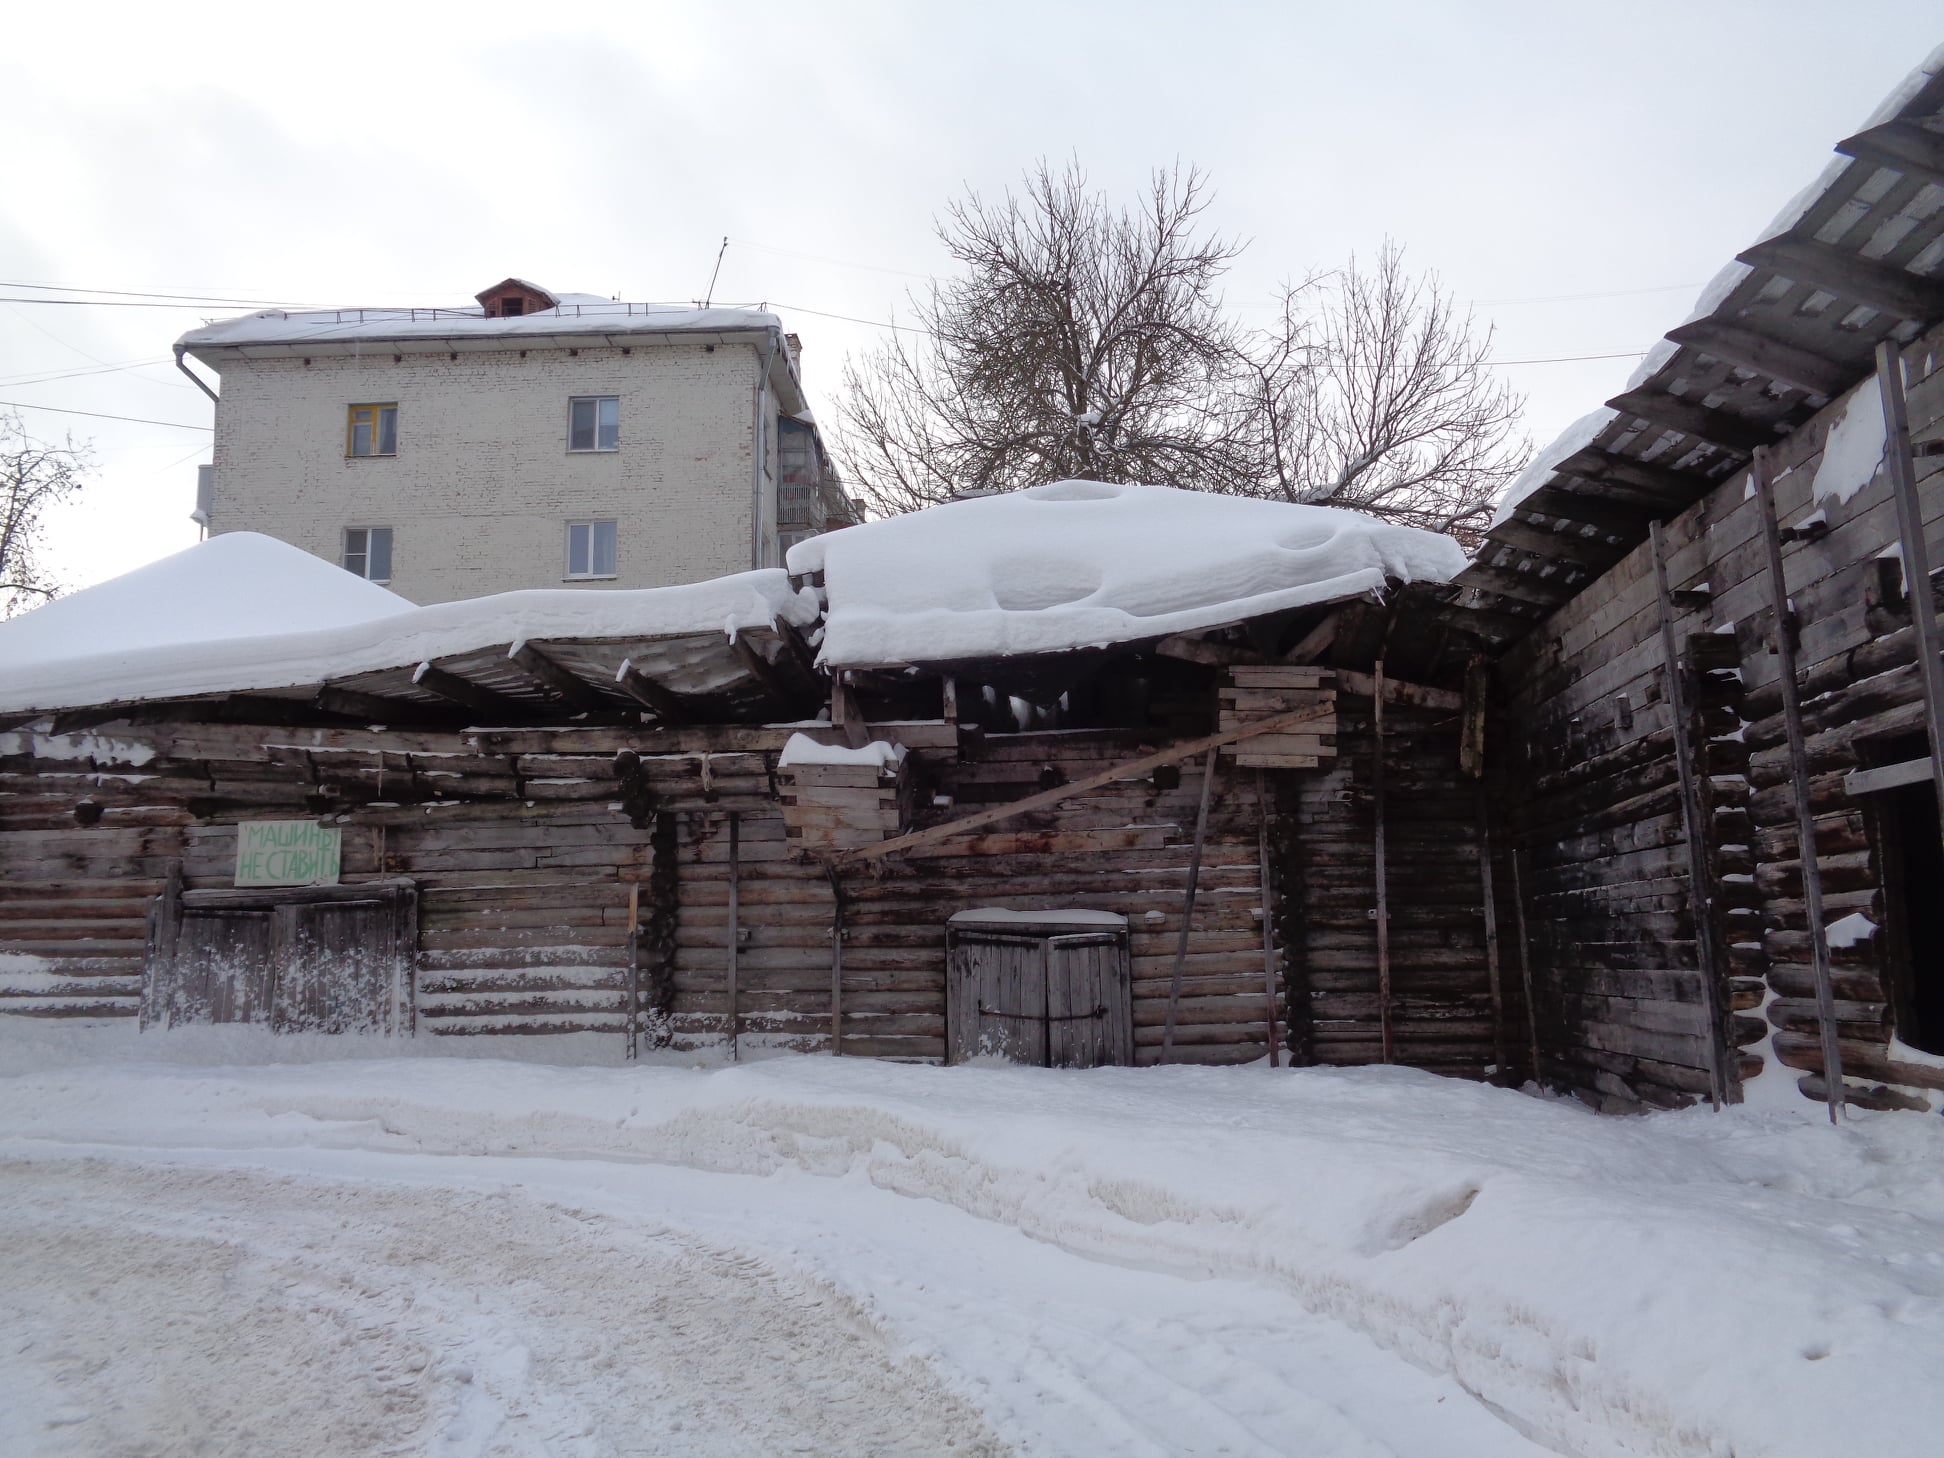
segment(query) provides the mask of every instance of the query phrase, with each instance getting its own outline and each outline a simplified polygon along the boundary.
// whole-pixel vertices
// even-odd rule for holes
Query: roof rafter
[[[1703,318],[1675,328],[1665,336],[1669,341],[1699,350],[1731,363],[1828,398],[1842,393],[1853,382],[1857,369],[1776,339],[1757,330]]]
[[[1777,273],[1905,320],[1924,322],[1944,312],[1944,282],[1914,274],[1903,268],[1872,261],[1812,239],[1786,237],[1766,240],[1742,251],[1736,258],[1742,263]]]

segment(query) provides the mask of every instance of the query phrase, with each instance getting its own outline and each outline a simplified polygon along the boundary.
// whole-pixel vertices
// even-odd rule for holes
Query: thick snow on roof
[[[38,665],[106,654],[134,657],[185,643],[247,635],[269,635],[367,624],[413,610],[412,602],[288,543],[254,532],[222,534],[111,580],[58,599],[0,625],[0,676],[9,690],[23,673]]]
[[[346,341],[436,339],[464,337],[517,338],[569,334],[651,334],[669,332],[716,332],[781,328],[779,316],[764,310],[726,307],[692,308],[616,301],[594,295],[564,294],[556,308],[512,317],[487,317],[480,307],[428,309],[362,308],[300,312],[270,310],[212,324],[184,334],[177,344],[187,350],[256,344],[326,344]]]
[[[800,626],[815,620],[814,594],[792,590],[784,571],[770,569],[676,587],[639,590],[552,589],[521,591],[417,607],[296,548],[251,533],[214,537],[171,558],[0,625],[0,712],[13,713],[119,702],[303,686],[527,640],[624,638],[740,631],[786,621]]]
[[[824,572],[828,604],[821,660],[835,666],[882,665],[1069,650],[1198,630],[1381,588],[1387,578],[1443,582],[1465,567],[1464,553],[1452,539],[1338,509],[1206,494],[1152,486],[1065,481],[996,496],[962,501],[813,538],[793,546],[787,559],[792,573]]]

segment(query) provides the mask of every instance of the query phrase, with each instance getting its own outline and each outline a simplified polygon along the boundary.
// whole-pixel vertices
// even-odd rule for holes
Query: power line
[[[212,427],[134,417],[35,404],[0,400],[0,407],[34,410],[103,419],[163,426],[172,428],[214,432]]]
[[[56,298],[0,296],[0,302],[22,304],[112,307],[132,307],[170,309],[207,309],[214,303],[225,302],[218,300],[205,300],[175,303],[122,298]]]
[[[112,295],[132,298],[190,300],[201,302],[253,305],[268,307],[295,307],[290,301],[234,298],[192,293],[137,291],[81,286],[55,285],[0,281],[0,288],[19,288],[46,291]]]

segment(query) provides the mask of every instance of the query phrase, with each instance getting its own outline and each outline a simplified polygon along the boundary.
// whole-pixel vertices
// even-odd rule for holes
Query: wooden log
[[[1278,1021],[1275,956],[1274,905],[1271,890],[1271,865],[1269,851],[1269,811],[1263,771],[1258,768],[1255,772],[1255,796],[1258,809],[1258,852],[1261,868],[1261,900],[1263,975],[1265,1006],[1265,1022],[1269,1052],[1269,1067],[1273,1070],[1280,1066],[1277,1032]],[[1188,920],[1184,914],[1184,932]]]
[[[1181,926],[1176,950],[1162,1050],[1164,1062],[1172,1052],[1186,958],[1207,830],[1209,809],[1219,762],[1218,749],[1210,747],[1204,762],[1200,799],[1184,897]]]
[[[1372,788],[1374,824],[1374,865],[1377,967],[1379,983],[1382,1063],[1389,1064],[1394,1061],[1392,1014],[1392,976],[1387,885],[1383,706],[1386,699],[1384,661],[1380,658],[1375,663],[1372,683],[1373,727]]]
[[[1763,533],[1783,706],[1797,816],[1798,840],[1803,867],[1822,1024],[1822,1071],[1827,1075],[1828,1111],[1832,1124],[1841,1121],[1842,1058],[1835,1018],[1828,943],[1824,928],[1822,893],[1815,852],[1815,830],[1808,786],[1809,776],[1797,679],[1795,643],[1788,629],[1789,605],[1774,498],[1771,453],[1765,448],[1756,453],[1749,475],[1756,494]]]
[[[1674,628],[1675,614],[1668,579],[1664,530],[1657,519],[1649,524],[1649,543],[1656,587],[1664,685],[1673,725],[1673,746],[1679,782],[1685,856],[1689,878],[1698,968],[1707,996],[1711,1026],[1715,1029],[1710,1067],[1710,1104],[1718,1111],[1727,1100],[1724,1035],[1718,995],[1718,957],[1714,939],[1710,874],[1700,793],[1695,773],[1695,753],[1690,734],[1690,716],[1685,675],[1677,652]]]

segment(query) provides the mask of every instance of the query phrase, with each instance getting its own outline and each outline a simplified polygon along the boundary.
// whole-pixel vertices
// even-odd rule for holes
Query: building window
[[[617,523],[612,520],[571,521],[567,526],[566,548],[567,566],[566,575],[569,579],[586,578],[610,578],[616,575],[617,547]]]
[[[518,317],[523,315],[524,300],[518,295],[509,295],[502,298],[500,302],[500,317]]]
[[[348,413],[346,454],[351,457],[393,456],[396,452],[396,431],[397,409],[395,404],[350,405]]]
[[[570,423],[569,450],[575,452],[613,451],[619,448],[618,397],[577,397],[570,400]]]
[[[376,583],[389,583],[392,575],[392,527],[358,527],[345,529],[342,564],[347,571]]]

